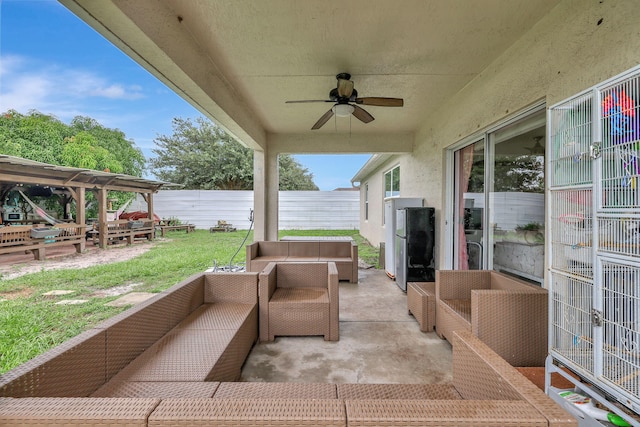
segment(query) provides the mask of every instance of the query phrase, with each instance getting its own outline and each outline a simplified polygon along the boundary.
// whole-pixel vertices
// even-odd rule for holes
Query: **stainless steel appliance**
[[[395,259],[396,283],[405,293],[407,289],[407,282],[424,282],[435,281],[434,241],[435,237],[435,209],[428,207],[423,208],[417,207],[411,207],[396,210],[396,236]]]
[[[396,210],[407,207],[423,207],[423,199],[419,198],[389,198],[385,200],[384,222],[385,232],[385,272],[390,278],[394,279],[396,274],[395,269],[396,226]]]

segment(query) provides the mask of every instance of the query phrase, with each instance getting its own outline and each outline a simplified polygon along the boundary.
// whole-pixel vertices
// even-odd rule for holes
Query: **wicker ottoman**
[[[435,322],[435,309],[436,303],[435,286],[435,282],[409,282],[407,285],[407,300],[408,312],[413,315],[419,324],[421,332],[430,332],[434,330]]]

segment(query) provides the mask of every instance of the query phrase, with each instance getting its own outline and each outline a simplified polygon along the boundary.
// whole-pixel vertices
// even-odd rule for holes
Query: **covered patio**
[[[374,153],[361,180],[361,234],[377,245],[386,227],[382,213],[385,197],[416,197],[436,209],[436,269],[440,271],[470,268],[457,258],[458,235],[464,235],[464,197],[470,175],[459,172],[479,156],[482,173],[477,175],[479,200],[490,201],[494,188],[493,162],[500,137],[512,140],[517,151],[551,157],[546,109],[637,66],[639,9],[633,0],[613,1],[545,0],[527,1],[495,0],[486,2],[452,1],[301,1],[248,2],[149,0],[60,0],[64,5],[242,143],[254,149],[255,241],[277,241],[278,232],[278,155],[282,153]],[[453,343],[453,383],[466,401],[461,406],[424,399],[326,402],[322,409],[349,412],[349,425],[364,425],[372,417],[405,426],[405,415],[436,419],[435,425],[462,425],[480,417],[486,425],[499,425],[513,415],[533,415],[525,421],[509,418],[511,425],[576,425],[576,421],[522,376],[478,336],[454,325],[446,337]],[[151,421],[235,418],[265,410],[288,411],[296,402],[271,400],[261,407],[212,398],[185,402],[146,402],[143,413]],[[453,312],[466,325],[481,317],[469,294],[476,289],[467,289],[465,297],[451,296]],[[617,399],[628,407],[619,408],[593,389],[590,396],[631,420],[639,398],[636,389]],[[138,322],[144,308],[93,333],[97,342]],[[590,144],[600,142],[595,132],[583,141],[587,147],[566,158],[573,164],[586,165]],[[146,359],[132,367],[108,349],[99,356],[118,363],[126,375],[145,365]],[[590,121],[600,103],[596,96],[591,104],[581,99],[580,117]],[[544,264],[540,279],[541,289],[552,283],[550,256],[541,254]],[[602,373],[602,362],[593,368],[575,367],[593,384]],[[484,238],[495,228],[490,206],[483,206]],[[580,333],[568,336],[586,349],[604,336],[598,331],[591,342]],[[580,279],[560,274],[571,286],[584,284],[585,296],[594,277]],[[491,245],[483,246],[488,249],[477,267],[494,268]],[[202,287],[218,277],[180,284],[180,290]],[[85,389],[87,396],[104,383],[104,377]],[[163,318],[146,324],[165,327],[160,336],[169,330]],[[546,230],[544,248],[549,254],[552,235]],[[550,193],[548,181],[540,193],[546,204]],[[177,296],[166,294],[152,303],[159,305]],[[524,135],[538,138],[536,146],[517,137]],[[596,318],[592,329],[590,319],[583,322],[589,330],[601,327]],[[309,355],[330,363],[323,351]],[[487,410],[501,414],[499,418],[484,419]],[[265,355],[280,355],[273,347],[265,346]],[[150,339],[140,325],[138,340]],[[455,419],[442,420],[443,412],[453,413]],[[544,136],[526,133],[542,128]],[[572,134],[566,142],[577,146]],[[635,372],[622,379],[638,379]],[[211,334],[224,334],[219,326]],[[23,402],[14,402],[18,413]],[[459,156],[467,148],[471,156]],[[484,310],[489,318],[496,310]]]

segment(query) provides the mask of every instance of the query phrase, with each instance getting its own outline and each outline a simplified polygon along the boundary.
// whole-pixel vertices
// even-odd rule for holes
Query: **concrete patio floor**
[[[379,383],[443,383],[452,381],[452,356],[451,345],[433,332],[423,334],[413,316],[408,314],[406,296],[382,270],[359,269],[359,284],[340,282],[340,341],[328,342],[321,337],[276,337],[275,342],[259,343],[255,345],[243,367],[241,381],[260,382]]]

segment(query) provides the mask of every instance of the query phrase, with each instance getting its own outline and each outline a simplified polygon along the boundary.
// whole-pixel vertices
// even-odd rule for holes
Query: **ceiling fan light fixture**
[[[353,112],[354,111],[354,107],[352,105],[348,104],[337,104],[332,107],[332,110],[336,116],[341,117],[346,117],[350,116]]]

